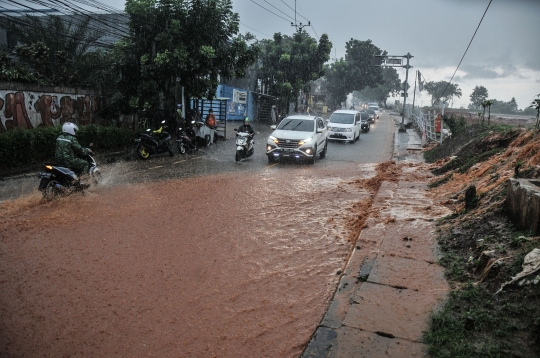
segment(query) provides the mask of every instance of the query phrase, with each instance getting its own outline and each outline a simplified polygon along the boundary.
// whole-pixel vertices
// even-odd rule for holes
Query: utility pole
[[[300,21],[299,25],[297,24],[296,15],[297,11],[296,10],[296,0],[295,1],[295,19],[294,23],[292,22],[291,21],[291,26],[296,27],[298,32],[301,32],[304,27],[308,27],[310,26],[310,22],[309,20],[307,25],[305,24],[303,25]]]
[[[406,77],[404,85],[404,92],[400,95],[404,98],[403,105],[402,120],[400,125],[399,132],[405,132],[406,130],[404,125],[405,109],[408,87],[409,89],[408,80],[408,69],[413,67],[409,65],[410,58],[415,57],[408,53],[407,55],[401,56],[392,56],[374,55],[374,63],[375,67],[381,67],[385,66],[390,67],[401,67],[406,69]],[[407,64],[403,65],[403,59],[406,59],[406,63]]]

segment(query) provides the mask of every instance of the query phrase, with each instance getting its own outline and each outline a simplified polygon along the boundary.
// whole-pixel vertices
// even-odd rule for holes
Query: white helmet
[[[62,131],[63,133],[67,133],[75,136],[77,131],[79,130],[78,126],[75,124],[71,122],[65,122],[62,127]]]

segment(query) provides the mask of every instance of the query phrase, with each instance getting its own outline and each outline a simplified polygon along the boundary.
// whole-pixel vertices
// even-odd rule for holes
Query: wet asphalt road
[[[301,163],[269,163],[265,153],[266,140],[272,131],[268,125],[254,123],[254,128],[257,133],[255,137],[255,154],[251,157],[235,163],[235,144],[233,128],[237,127],[234,122],[228,123],[226,140],[220,140],[216,143],[201,149],[197,152],[191,152],[181,155],[176,151],[172,157],[167,153],[152,156],[147,160],[137,159],[136,154],[115,158],[115,163],[106,163],[103,157],[97,157],[98,164],[103,174],[105,185],[118,185],[196,176],[202,176],[220,173],[239,173],[263,170],[279,171],[281,167],[298,168],[312,172],[315,176],[318,168],[343,168],[344,163],[378,163],[390,160],[392,156],[395,125],[393,118],[388,112],[382,112],[379,118],[371,126],[371,130],[367,133],[362,133],[357,143],[329,142],[327,155],[325,159],[320,159],[313,165]],[[36,193],[39,180],[36,173],[30,172],[24,177],[7,178],[0,183],[0,202],[7,200],[14,200],[21,196]],[[338,171],[335,176],[340,176]]]

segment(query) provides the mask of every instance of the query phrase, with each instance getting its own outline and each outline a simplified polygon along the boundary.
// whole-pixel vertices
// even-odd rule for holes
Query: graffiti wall
[[[36,128],[40,126],[57,126],[69,121],[82,125],[95,124],[101,124],[102,119],[99,115],[100,110],[108,105],[108,98],[99,96],[67,94],[68,93],[48,93],[28,91],[0,90],[0,133],[18,128],[25,129],[29,129]]]

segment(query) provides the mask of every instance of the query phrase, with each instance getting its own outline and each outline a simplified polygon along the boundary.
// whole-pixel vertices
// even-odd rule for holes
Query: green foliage
[[[341,59],[333,63],[327,67],[326,76],[328,84],[328,90],[332,97],[334,104],[337,104],[345,100],[347,94],[357,90],[361,90],[368,86],[375,88],[380,84],[384,85],[385,81],[383,75],[383,70],[379,67],[373,66],[372,60],[374,55],[383,55],[387,54],[377,47],[369,40],[363,41],[352,39],[346,43],[346,54],[345,59]],[[390,88],[394,87],[394,74],[387,73]]]
[[[389,67],[383,67],[382,72],[383,78],[381,83],[380,83],[374,87],[367,86],[362,90],[360,91],[359,96],[367,101],[375,100],[379,103],[384,103],[385,105],[387,100],[390,95],[395,96],[399,94],[402,85],[397,72],[395,68]]]
[[[471,92],[470,98],[472,105],[476,108],[478,108],[482,102],[488,98],[488,90],[483,86],[475,86],[472,93]]]
[[[273,39],[262,40],[259,44],[259,60],[260,66],[257,75],[262,85],[261,91],[281,98],[283,102],[279,105],[283,108],[288,108],[288,100],[301,90],[309,91],[308,83],[323,76],[325,72],[324,63],[328,61],[332,45],[326,34],[322,35],[318,41],[303,30],[290,36],[275,33]]]
[[[462,94],[461,90],[458,86],[458,84],[450,83],[446,81],[442,81],[436,82],[433,81],[425,83],[424,88],[431,96],[431,105],[433,106],[437,105],[441,103],[446,103],[450,101],[454,96],[460,98]]]
[[[465,130],[466,126],[466,120],[464,116],[460,115],[456,117],[453,115],[449,117],[447,115],[443,116],[443,121],[447,124],[451,131],[452,135],[457,135],[464,130]]]
[[[68,20],[56,15],[38,16],[26,15],[16,20],[9,19],[5,21],[6,28],[15,35],[20,44],[13,52],[14,60],[4,64],[0,75],[0,79],[8,79],[50,85],[99,85],[112,76],[101,73],[111,71],[111,64],[107,60],[109,56],[103,55],[103,51],[89,51],[92,47],[98,45],[98,41],[104,32],[100,30],[94,30],[89,26],[91,17],[75,18]]]
[[[0,167],[3,170],[11,170],[35,166],[47,161],[54,161],[54,155],[56,143],[56,139],[61,132],[61,127],[39,127],[35,129],[18,129],[2,133],[0,133]],[[132,144],[135,136],[132,130],[114,127],[107,127],[92,125],[80,127],[77,136],[79,143],[84,147],[88,147],[92,142],[94,151],[98,151],[121,150]]]
[[[219,78],[243,77],[246,69],[255,61],[257,48],[247,44],[245,38],[238,36],[239,22],[238,14],[233,12],[231,0],[169,0],[165,1],[145,0],[127,0],[126,11],[130,18],[130,37],[118,43],[113,51],[117,70],[123,74],[118,84],[120,110],[131,111],[134,104],[131,98],[143,98],[156,109],[162,105],[166,108],[174,108],[176,88],[184,85],[186,99],[195,97],[212,99],[219,83]],[[142,110],[144,103],[138,102],[138,109]]]

